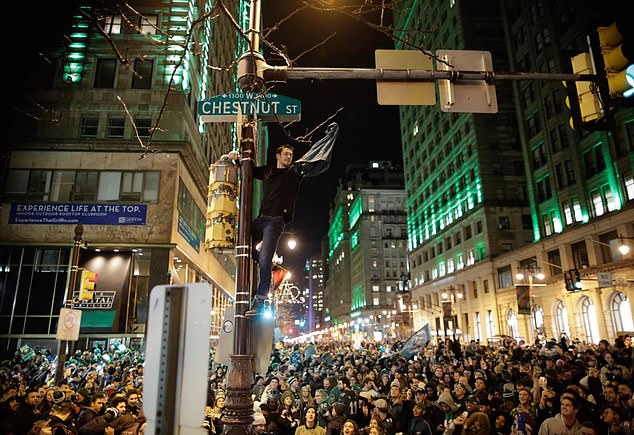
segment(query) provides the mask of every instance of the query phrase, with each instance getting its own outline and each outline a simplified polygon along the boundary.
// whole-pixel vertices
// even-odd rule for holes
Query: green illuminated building
[[[437,106],[402,106],[400,114],[405,179],[407,223],[412,285],[414,289],[441,280],[477,263],[532,241],[529,201],[527,194],[521,145],[517,131],[510,85],[497,82],[499,114],[442,113]],[[397,37],[433,52],[439,49],[491,50],[495,70],[507,69],[504,34],[500,30],[500,10],[496,7],[485,7],[480,2],[411,0],[405,3],[402,12],[395,17]],[[397,43],[397,48],[409,49],[404,43]],[[428,34],[421,29],[432,29]]]
[[[196,116],[198,100],[236,89],[235,69],[227,68],[246,48],[227,16],[211,12],[212,0],[163,0],[89,3],[77,10],[66,33],[66,45],[39,58],[51,60],[32,72],[50,73],[48,87],[28,90],[15,121],[7,166],[2,170],[2,212],[0,222],[0,336],[3,341],[36,340],[45,347],[54,342],[59,310],[65,301],[74,299],[74,289],[69,289],[74,229],[78,220],[85,225],[79,267],[99,272],[95,290],[104,294],[103,305],[74,300],[72,305],[83,310],[80,348],[110,338],[141,339],[144,333],[148,291],[157,284],[207,281],[213,290],[212,336],[217,333],[225,307],[233,300],[235,264],[232,256],[205,248],[205,225],[210,165],[235,145],[234,123],[202,124]],[[239,23],[246,27],[249,1],[230,0],[223,2]],[[13,216],[20,206],[33,205],[49,211],[23,219]],[[139,211],[132,225],[126,216],[106,216],[126,209]],[[77,210],[93,210],[90,222],[76,217]],[[65,216],[45,214],[57,209],[66,209]]]
[[[374,337],[375,332],[382,334],[394,333],[397,329],[398,320],[391,312],[397,308],[397,298],[404,296],[400,290],[408,275],[406,222],[405,217],[405,197],[402,171],[387,161],[373,161],[366,164],[348,165],[345,178],[340,184],[330,213],[329,244],[328,258],[329,272],[326,284],[326,296],[330,310],[331,324],[338,325],[346,324],[352,332]]]
[[[539,336],[559,338],[561,334],[595,343],[602,338],[611,339],[633,325],[632,290],[626,283],[634,277],[630,254],[620,254],[616,248],[634,238],[634,178],[632,174],[634,142],[634,112],[618,96],[600,122],[572,130],[569,124],[571,112],[565,105],[566,90],[559,81],[521,81],[509,85],[498,80],[496,88],[500,112],[494,115],[443,114],[438,107],[401,107],[401,116],[413,304],[415,329],[429,323],[434,334],[486,341],[503,334],[531,342]],[[607,4],[594,1],[499,1],[484,2],[411,0],[395,20],[399,36],[432,52],[440,48],[491,51],[495,71],[560,73],[571,72],[570,58],[588,49],[588,34],[596,56],[601,56],[595,41],[596,26],[607,26],[617,17]],[[575,293],[567,290],[565,277],[569,270],[581,271],[583,290]],[[608,284],[597,287],[600,272],[612,274]],[[528,296],[520,308],[519,289]],[[422,29],[434,29],[432,33],[415,33]]]

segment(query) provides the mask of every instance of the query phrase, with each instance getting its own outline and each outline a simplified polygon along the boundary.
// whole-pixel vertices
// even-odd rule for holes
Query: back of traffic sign
[[[447,63],[437,61],[437,71],[457,71],[457,76],[455,80],[439,80],[438,85],[442,111],[447,112],[492,113],[498,113],[497,99],[494,85],[483,80],[471,81],[460,81],[459,71],[489,71],[493,74],[493,69],[491,53],[487,51],[453,50],[437,50],[435,56]]]

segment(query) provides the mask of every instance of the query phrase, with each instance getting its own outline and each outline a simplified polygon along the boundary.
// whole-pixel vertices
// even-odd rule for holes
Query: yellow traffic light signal
[[[632,52],[631,41],[624,41],[625,37],[625,25],[620,21],[615,21],[610,26],[597,28],[607,79],[610,96],[615,97],[629,97],[634,93],[632,79],[632,67],[634,55]]]
[[[603,113],[602,106],[598,90],[595,84],[591,82],[581,81],[575,81],[579,105],[581,121],[585,123],[599,119],[603,117]],[[589,52],[585,52],[571,58],[572,67],[575,74],[594,74],[592,59]]]
[[[82,270],[81,275],[80,291],[79,300],[93,300],[93,292],[95,288],[98,276],[97,272],[91,272],[87,270]]]

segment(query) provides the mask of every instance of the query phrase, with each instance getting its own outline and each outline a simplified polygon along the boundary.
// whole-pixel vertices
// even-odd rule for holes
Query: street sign
[[[77,341],[79,337],[80,327],[82,314],[81,310],[61,308],[58,323],[56,338],[58,340],[73,341]]]
[[[610,272],[599,272],[597,273],[598,281],[598,287],[600,288],[611,287],[613,286],[612,273]]]
[[[198,108],[198,114],[202,122],[235,122],[238,116],[250,115],[254,116],[260,121],[296,121],[301,119],[301,101],[275,93],[262,93],[237,91],[223,94],[199,101]]]
[[[391,81],[377,80],[377,100],[379,105],[436,105],[435,85],[433,81],[428,82],[412,81]],[[375,50],[375,64],[377,69],[386,70],[433,70],[432,58],[417,50]]]
[[[441,111],[448,112],[489,113],[498,113],[498,107],[495,86],[483,80],[461,81],[458,73],[457,81],[447,80],[438,80],[441,105]],[[493,75],[493,69],[491,53],[487,51],[449,50],[436,50],[436,56],[448,63],[451,67],[444,63],[437,61],[437,70],[442,71],[455,71],[459,72],[472,71],[490,71]]]

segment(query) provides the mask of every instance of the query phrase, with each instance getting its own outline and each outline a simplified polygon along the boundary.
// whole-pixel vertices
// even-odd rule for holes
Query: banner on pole
[[[445,320],[452,319],[452,303],[449,301],[443,301],[442,304],[442,308],[443,316]]]
[[[516,285],[517,298],[518,310],[518,314],[527,315],[531,313],[530,291],[530,287],[527,285]]]

